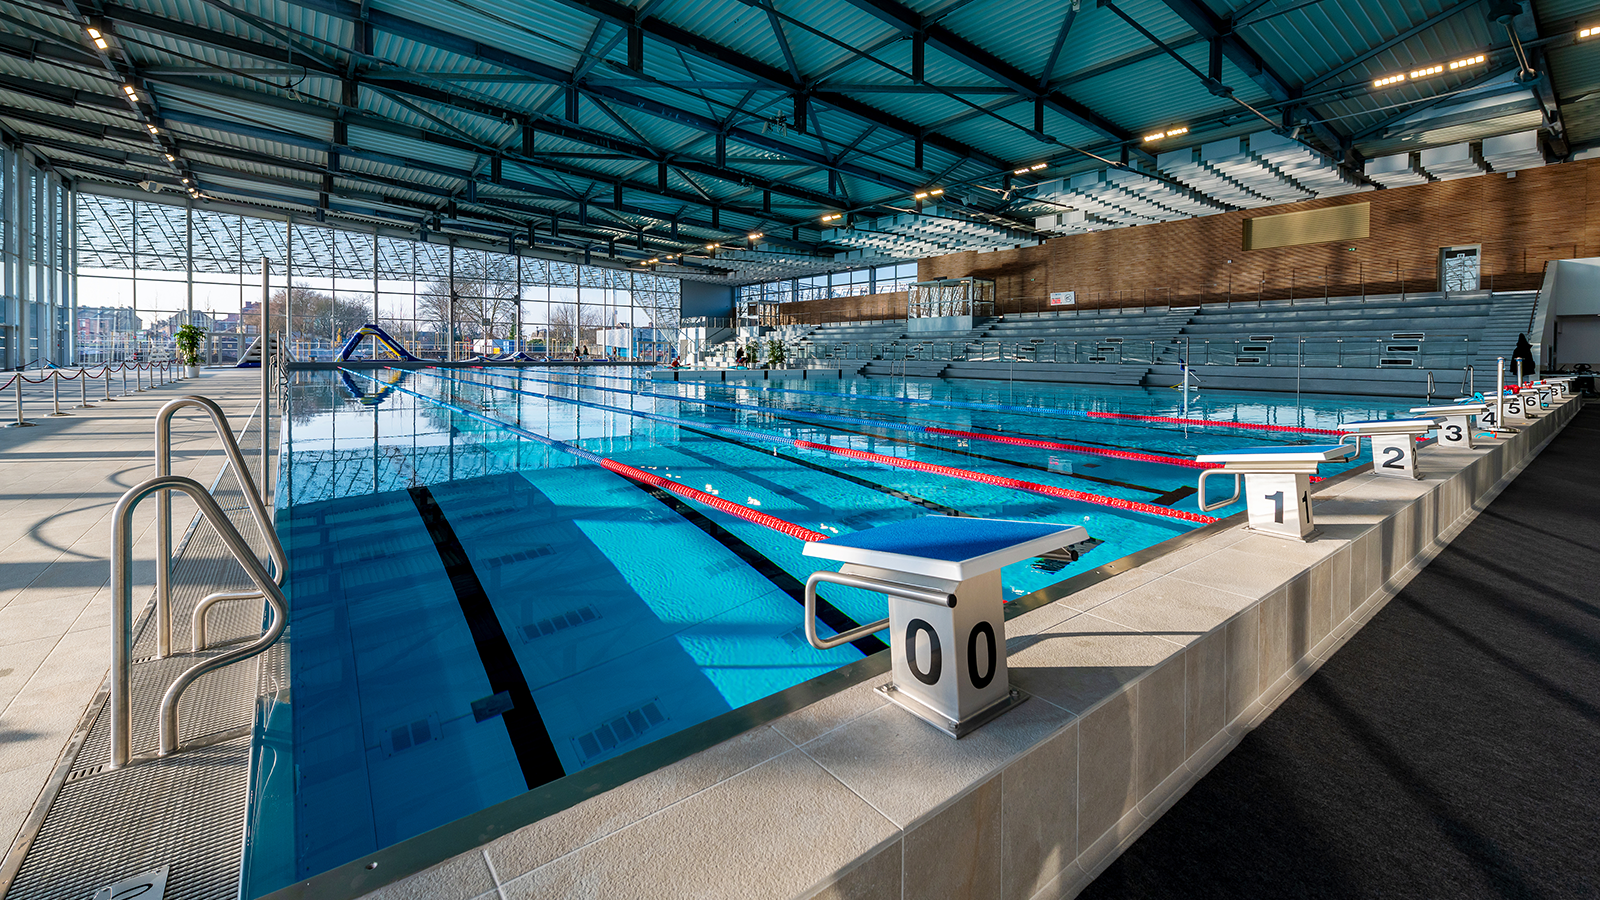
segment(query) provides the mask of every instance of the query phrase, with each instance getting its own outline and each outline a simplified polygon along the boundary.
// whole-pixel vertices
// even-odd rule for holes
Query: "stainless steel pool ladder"
[[[189,494],[257,588],[253,591],[215,592],[201,599],[194,609],[192,650],[206,650],[205,617],[211,607],[222,601],[265,599],[273,612],[271,621],[259,638],[228,652],[200,662],[182,673],[168,688],[159,706],[159,755],[167,756],[178,751],[178,702],[184,690],[202,675],[261,653],[276,641],[286,626],[287,605],[280,588],[286,569],[286,558],[260,494],[224,413],[214,401],[196,395],[173,399],[162,407],[155,422],[157,475],[131,488],[118,502],[114,511],[111,555],[113,658],[110,702],[112,768],[126,765],[131,759],[132,556],[131,516],[138,503],[153,493],[158,494],[157,659],[171,656],[171,490]],[[242,493],[266,545],[274,571],[268,572],[210,493],[195,480],[171,474],[171,419],[178,410],[191,406],[208,412],[243,489]]]

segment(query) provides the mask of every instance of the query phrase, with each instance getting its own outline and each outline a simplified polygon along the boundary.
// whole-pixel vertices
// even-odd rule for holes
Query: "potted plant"
[[[189,378],[199,378],[200,354],[200,346],[206,335],[206,330],[192,324],[183,324],[175,334],[175,340],[182,362],[187,366]]]
[[[786,359],[786,353],[785,348],[782,342],[776,339],[772,339],[768,341],[767,356],[767,364],[769,368],[774,369],[782,368]]]

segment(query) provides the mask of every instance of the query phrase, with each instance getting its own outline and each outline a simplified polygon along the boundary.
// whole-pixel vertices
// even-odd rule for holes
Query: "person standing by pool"
[[[1516,345],[1512,355],[1512,361],[1513,371],[1515,371],[1519,360],[1521,364],[1520,371],[1524,377],[1533,377],[1537,375],[1537,367],[1531,351],[1531,346],[1524,333],[1519,333]]]

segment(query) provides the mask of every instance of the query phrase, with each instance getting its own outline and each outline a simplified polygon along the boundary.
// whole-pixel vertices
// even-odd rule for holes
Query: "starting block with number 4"
[[[1439,424],[1438,419],[1430,416],[1402,419],[1374,420],[1343,423],[1340,427],[1350,437],[1354,437],[1357,448],[1362,437],[1369,437],[1373,452],[1373,470],[1375,474],[1416,480],[1421,477],[1417,469],[1416,441]]]
[[[1309,494],[1310,477],[1321,463],[1347,460],[1358,452],[1357,446],[1333,445],[1255,447],[1197,456],[1200,463],[1220,463],[1223,468],[1203,470],[1198,479],[1200,510],[1208,512],[1236,502],[1244,493],[1250,529],[1264,534],[1304,541],[1316,532]],[[1233,476],[1234,494],[1214,504],[1205,502],[1205,485],[1207,478],[1216,475]]]
[[[823,650],[860,639],[886,628],[890,630],[891,682],[879,689],[890,700],[958,739],[1026,698],[1009,686],[1000,568],[1032,557],[1077,558],[1068,548],[1089,538],[1085,528],[1048,523],[944,516],[924,516],[804,545],[804,555],[842,561],[841,571],[814,571],[805,585],[805,631],[811,645]],[[841,584],[887,595],[889,617],[824,639],[816,631],[817,586],[821,583]]]
[[[1474,447],[1472,430],[1474,417],[1481,417],[1489,411],[1489,404],[1481,402],[1464,402],[1448,405],[1416,407],[1409,410],[1412,414],[1439,419],[1438,440],[1441,445],[1469,449]]]

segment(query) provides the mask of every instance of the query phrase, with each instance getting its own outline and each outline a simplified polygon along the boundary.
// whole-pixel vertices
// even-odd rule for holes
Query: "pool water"
[[[725,383],[655,381],[629,368],[295,372],[285,421],[277,522],[290,559],[290,689],[261,714],[245,892],[254,897],[590,767],[843,666],[883,646],[873,638],[821,652],[805,641],[800,598],[805,577],[828,562],[802,556],[802,534],[827,537],[932,513],[1082,524],[1093,538],[1075,563],[1029,559],[1001,572],[1006,597],[1017,598],[1199,526],[1194,470],[1155,459],[1121,459],[1122,450],[1186,458],[1202,452],[1265,444],[1334,442],[1318,434],[1226,428],[1229,421],[1314,429],[1401,412],[1414,402],[1360,397],[1194,394],[1186,415],[1220,424],[1200,427],[1083,414],[1185,415],[1181,391],[1134,388],[862,379]],[[882,596],[829,585],[829,633],[886,615]],[[1136,504],[1143,512],[1072,499],[1062,490]]]

